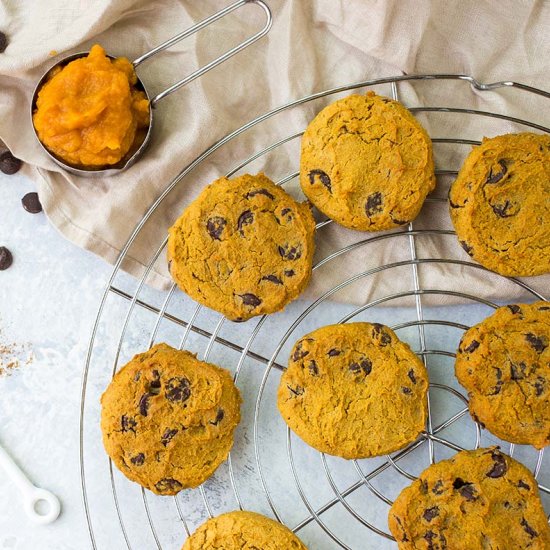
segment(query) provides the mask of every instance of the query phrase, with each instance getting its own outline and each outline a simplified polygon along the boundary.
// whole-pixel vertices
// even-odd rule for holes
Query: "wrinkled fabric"
[[[46,157],[34,138],[29,112],[33,89],[42,74],[64,55],[87,50],[97,42],[111,54],[132,59],[227,5],[222,0],[157,0],[112,0],[60,1],[4,0],[0,5],[0,28],[11,40],[0,60],[0,136],[18,158],[24,159],[26,173],[36,182],[44,209],[52,223],[66,238],[114,263],[136,225],[177,175],[208,147],[249,120],[284,103],[318,91],[387,76],[429,73],[465,73],[484,83],[509,79],[546,89],[550,51],[550,3],[477,0],[450,2],[419,0],[267,0],[275,21],[268,35],[222,65],[157,104],[152,142],[142,159],[129,170],[114,177],[98,179],[80,178],[64,172]],[[165,238],[168,227],[207,183],[275,141],[303,130],[311,118],[328,102],[349,92],[344,92],[281,112],[219,148],[197,168],[182,178],[145,224],[130,249],[122,268],[139,277]],[[373,242],[359,246],[317,269],[307,295],[318,296],[350,276],[377,269],[379,265],[429,257],[470,261],[453,236],[425,234],[416,237],[414,252],[408,237],[378,238],[373,234],[355,232],[331,224],[320,228],[317,238],[317,260],[359,241],[375,238]],[[255,5],[246,6],[141,65],[137,71],[151,97],[263,27],[263,12]],[[397,96],[408,106],[451,106],[503,113],[550,127],[550,99],[517,90],[478,91],[461,81],[427,81],[399,83]],[[527,296],[521,287],[502,278],[458,263],[434,263],[418,268],[421,287],[456,290],[509,301]],[[462,114],[416,113],[434,138],[463,138],[478,141],[483,137],[530,128],[500,119]],[[415,282],[409,265],[378,271],[332,295],[333,299],[361,304],[377,296],[414,290]],[[298,170],[299,138],[253,161],[244,171],[262,171],[277,181]],[[427,202],[413,228],[451,230],[446,202]],[[470,145],[434,144],[436,168],[457,171]],[[163,251],[146,280],[154,286],[165,287],[170,283]],[[550,276],[527,279],[527,283],[544,293],[550,289]],[[441,176],[433,196],[445,198],[452,176]],[[285,186],[299,199],[296,177]],[[389,84],[373,88],[379,93],[391,95]],[[440,302],[462,300],[449,294]]]

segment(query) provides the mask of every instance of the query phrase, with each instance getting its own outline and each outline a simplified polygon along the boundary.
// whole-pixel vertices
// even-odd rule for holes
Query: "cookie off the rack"
[[[428,377],[424,365],[405,343],[401,342],[393,331],[386,326],[361,322],[325,326],[302,337],[295,345],[291,353],[288,367],[281,377],[278,393],[278,408],[287,425],[307,443],[319,451],[349,459],[364,458],[386,454],[397,450],[414,441],[424,429],[427,416]]]
[[[450,459],[431,465],[408,487],[403,490],[394,502],[389,513],[389,525],[400,550],[428,549],[453,550],[487,549],[518,550],[522,549],[543,550],[550,548],[550,528],[540,498],[536,480],[526,467],[502,453],[496,448],[460,452]]]
[[[407,223],[416,218],[428,193],[434,189],[436,184],[431,140],[417,119],[399,102],[369,92],[366,96],[354,95],[338,100],[322,110],[308,126],[302,138],[300,168],[300,182],[303,192],[318,209],[339,224],[352,229],[367,231],[376,231],[390,229]]]
[[[199,360],[189,352],[175,349],[165,344],[158,344],[146,352],[137,355],[115,375],[102,397],[101,426],[105,449],[115,464],[125,476],[156,493],[166,495],[175,494],[184,488],[198,486],[206,480],[227,457],[233,444],[233,433],[240,420],[240,394],[227,370]]]
[[[251,550],[255,549],[262,550],[308,550],[295,534],[283,525],[262,515],[247,511],[236,511],[223,514],[208,520],[189,537],[183,546],[182,550]]]
[[[469,393],[469,408],[473,417],[491,432],[503,440],[519,444],[529,444],[541,449],[550,444],[550,302],[539,301],[532,304],[513,304],[498,308],[493,314],[465,332],[456,355],[455,372],[459,381]]]
[[[232,179],[222,177],[206,187],[194,202],[190,204],[169,231],[168,254],[170,273],[179,287],[196,301],[221,313],[231,320],[242,321],[258,315],[272,313],[282,309],[305,289],[311,277],[314,246],[315,222],[308,204],[296,202],[291,196],[261,173],[256,175],[245,175]]]
[[[490,139],[485,138],[480,146],[474,147],[464,163],[449,192],[450,214],[460,244],[472,258],[487,268],[505,276],[532,276],[550,273],[550,136],[531,133],[504,134]]]

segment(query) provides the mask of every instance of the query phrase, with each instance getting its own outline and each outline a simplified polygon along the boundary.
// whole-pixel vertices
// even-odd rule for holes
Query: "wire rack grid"
[[[422,284],[422,272],[443,265],[455,272],[457,280],[466,269],[488,278],[499,278],[475,263],[460,259],[419,256],[419,243],[429,238],[456,239],[452,230],[437,228],[417,228],[416,221],[393,232],[370,235],[356,233],[357,241],[335,250],[316,262],[313,275],[346,263],[355,254],[378,246],[393,247],[399,239],[407,243],[408,257],[354,271],[310,301],[296,301],[285,312],[236,325],[190,301],[172,285],[165,293],[151,290],[146,283],[155,263],[165,254],[166,239],[162,240],[137,283],[123,274],[120,266],[131,253],[131,247],[162,204],[218,150],[235,147],[234,142],[272,118],[280,132],[287,127],[285,116],[316,101],[329,101],[352,90],[376,88],[398,100],[404,85],[430,86],[440,82],[467,87],[475,94],[498,93],[507,88],[549,99],[550,93],[514,82],[483,84],[466,75],[409,75],[360,82],[310,95],[282,106],[255,119],[218,141],[187,166],[168,186],[135,229],[117,261],[100,304],[83,375],[80,424],[80,466],[85,512],[93,548],[176,549],[205,518],[230,509],[254,509],[284,522],[312,548],[396,548],[387,526],[387,510],[400,489],[409,484],[426,466],[461,449],[500,443],[505,451],[523,461],[534,471],[546,509],[550,511],[550,464],[544,460],[544,452],[501,442],[482,430],[468,415],[467,399],[452,373],[454,353],[462,332],[496,308],[497,304],[473,293],[451,288],[429,288]],[[289,430],[279,416],[275,404],[276,386],[291,346],[298,337],[321,324],[373,319],[390,325],[419,355],[430,371],[429,416],[425,431],[418,440],[392,455],[366,460],[345,461],[311,450]],[[161,340],[198,352],[200,357],[231,369],[244,397],[243,416],[229,460],[200,489],[182,491],[177,497],[158,497],[132,484],[113,468],[101,446],[98,399],[112,375],[134,354]],[[408,106],[418,116],[458,116],[505,123],[519,128],[550,132],[545,126],[503,113],[458,107],[427,106]],[[369,284],[378,275],[409,280],[409,290],[377,295],[361,306],[338,304],[340,293]],[[292,149],[297,153],[302,131],[281,137],[261,149],[250,151],[227,175],[248,171]],[[458,148],[462,159],[477,139],[432,136],[434,146]],[[436,169],[438,188],[445,189],[457,172],[455,166]],[[546,297],[523,281],[508,278],[508,285],[521,288],[532,300]],[[467,306],[436,308],[425,305],[450,298],[465,302]],[[317,225],[317,239],[323,239],[332,221],[322,218]],[[281,186],[296,184],[297,170],[276,179]],[[426,199],[431,208],[447,208],[445,195]]]

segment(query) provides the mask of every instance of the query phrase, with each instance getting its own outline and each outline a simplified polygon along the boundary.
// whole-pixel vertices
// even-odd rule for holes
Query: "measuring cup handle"
[[[255,4],[262,8],[266,17],[266,22],[264,26],[260,31],[218,57],[160,93],[155,96],[151,101],[151,107],[154,108],[156,103],[185,85],[204,74],[261,38],[269,31],[272,25],[272,15],[270,10],[263,0],[240,0],[230,5],[156,47],[133,61],[134,68],[155,55],[204,28],[227,15],[237,9],[248,4]]]

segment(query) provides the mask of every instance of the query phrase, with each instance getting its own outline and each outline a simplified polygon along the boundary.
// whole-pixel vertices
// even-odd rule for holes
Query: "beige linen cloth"
[[[35,141],[29,117],[29,105],[36,81],[60,56],[88,49],[97,42],[113,55],[134,58],[228,4],[228,0],[3,0],[0,4],[0,30],[8,34],[10,45],[0,57],[0,136],[16,156],[24,160],[27,173],[36,183],[47,216],[66,238],[113,263],[138,222],[175,176],[207,147],[247,121],[279,105],[317,91],[384,76],[420,73],[466,73],[483,82],[511,80],[550,90],[550,2],[511,0],[266,0],[273,13],[274,23],[268,35],[224,64],[159,103],[152,142],[144,157],[134,167],[115,177],[100,179],[79,178],[64,172],[45,156]],[[311,117],[334,97],[318,100],[282,114],[217,151],[179,183],[139,234],[122,267],[134,275],[141,275],[165,237],[167,229],[183,209],[210,180],[229,171],[243,159],[284,136],[303,130]],[[142,65],[137,72],[152,96],[262,27],[263,13],[256,5],[247,6]],[[400,98],[409,106],[430,105],[465,107],[510,114],[550,127],[550,100],[514,90],[480,93],[462,82],[426,82],[399,85]],[[400,236],[360,247],[319,268],[310,287],[308,297],[317,296],[349,276],[385,264],[411,258],[408,240]],[[456,264],[436,263],[420,267],[420,284],[426,288],[462,291],[492,299],[511,300],[526,295],[519,286],[502,278]],[[464,137],[475,140],[507,131],[528,130],[523,126],[489,117],[420,115],[433,137]],[[410,266],[381,271],[333,295],[334,299],[358,303],[413,287]],[[276,181],[297,170],[299,139],[253,163],[249,170],[263,170]],[[469,259],[452,236],[418,236],[415,249],[418,257]],[[371,236],[330,225],[318,230],[317,259]],[[451,229],[445,202],[426,204],[414,227]],[[435,145],[437,167],[456,170],[470,147]],[[169,281],[162,251],[147,281],[163,288]],[[549,276],[526,280],[541,293],[549,293]],[[435,197],[445,197],[451,178],[441,178]],[[288,189],[299,197],[295,178]],[[390,94],[389,86],[375,88],[380,93]],[[434,304],[455,299],[448,295]]]

